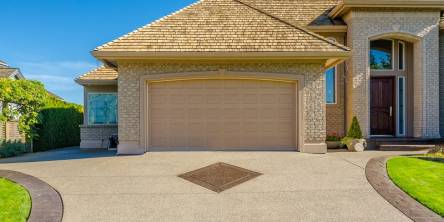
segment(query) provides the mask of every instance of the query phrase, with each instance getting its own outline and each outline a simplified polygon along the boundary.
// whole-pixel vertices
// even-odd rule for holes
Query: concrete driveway
[[[323,155],[304,154],[295,152],[160,152],[137,156],[116,156],[111,152],[83,153],[74,148],[29,155],[18,158],[0,161],[0,169],[14,170],[35,176],[49,183],[61,193],[64,204],[64,221],[225,221],[389,221],[410,221],[406,217],[377,194],[367,182],[364,172],[364,167],[369,159],[376,156],[402,153],[390,152],[368,151],[363,153],[333,152]],[[224,162],[262,173],[259,177],[219,194],[213,192],[177,177],[178,174],[197,169],[218,162]]]

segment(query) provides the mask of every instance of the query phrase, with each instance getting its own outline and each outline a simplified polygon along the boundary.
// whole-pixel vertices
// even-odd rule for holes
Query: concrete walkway
[[[82,153],[75,148],[71,148],[0,161],[0,169],[14,170],[35,176],[47,182],[61,193],[64,203],[64,221],[243,221],[386,221],[390,222],[410,220],[376,193],[366,180],[364,168],[368,160],[376,156],[395,154],[402,154],[402,152],[390,152],[368,151],[363,153],[333,152],[323,155],[316,155],[288,152],[160,152],[137,156],[115,156],[113,152]],[[218,162],[224,162],[264,174],[255,179],[218,194],[177,177],[177,175]]]

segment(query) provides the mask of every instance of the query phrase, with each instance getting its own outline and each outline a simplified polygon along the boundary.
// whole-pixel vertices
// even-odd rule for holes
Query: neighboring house
[[[19,140],[23,141],[24,140],[24,136],[20,134],[19,130],[18,129],[18,120],[13,120],[15,121],[0,122],[0,140]],[[24,77],[21,72],[19,68],[15,68],[11,67],[6,63],[4,61],[0,60],[0,78],[7,78],[19,80],[20,79],[24,79]],[[1,113],[1,108],[3,105],[0,100],[0,111]]]
[[[443,124],[444,110],[440,105],[440,98],[444,99],[444,65],[439,59],[444,57],[444,33],[440,24],[444,0],[383,0],[375,1],[353,0],[300,0],[296,1],[268,0],[203,0],[95,49],[92,54],[107,66],[88,72],[75,80],[85,88],[85,121],[81,129],[81,148],[106,148],[109,135],[119,133],[118,154],[140,154],[148,151],[163,150],[295,150],[311,153],[323,153],[327,151],[325,141],[327,134],[334,133],[344,135],[354,115],[358,118],[365,137],[424,138],[439,138]]]

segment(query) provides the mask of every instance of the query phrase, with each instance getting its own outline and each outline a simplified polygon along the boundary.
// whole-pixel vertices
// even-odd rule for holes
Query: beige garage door
[[[296,126],[297,106],[297,85],[291,82],[251,80],[244,80],[235,79],[231,80],[190,80],[150,83],[148,88],[149,124],[148,134],[150,150],[169,149],[238,150],[296,150],[297,138]]]

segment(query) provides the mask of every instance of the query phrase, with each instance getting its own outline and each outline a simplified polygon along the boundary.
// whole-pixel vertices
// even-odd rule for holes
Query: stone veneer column
[[[361,9],[355,9],[344,18],[349,27],[348,33],[349,45],[352,49],[352,58],[348,65],[348,95],[350,108],[347,117],[348,123],[354,114],[360,122],[364,135],[368,137],[370,133],[369,110],[369,93],[370,69],[368,64],[369,58],[369,39],[378,35],[411,36],[417,38],[414,49],[415,50],[414,87],[415,96],[414,101],[414,137],[435,138],[440,137],[439,128],[439,87],[439,52],[438,48],[439,40],[439,27],[440,11],[434,11],[409,10],[401,11],[390,11],[390,9],[383,10]]]

